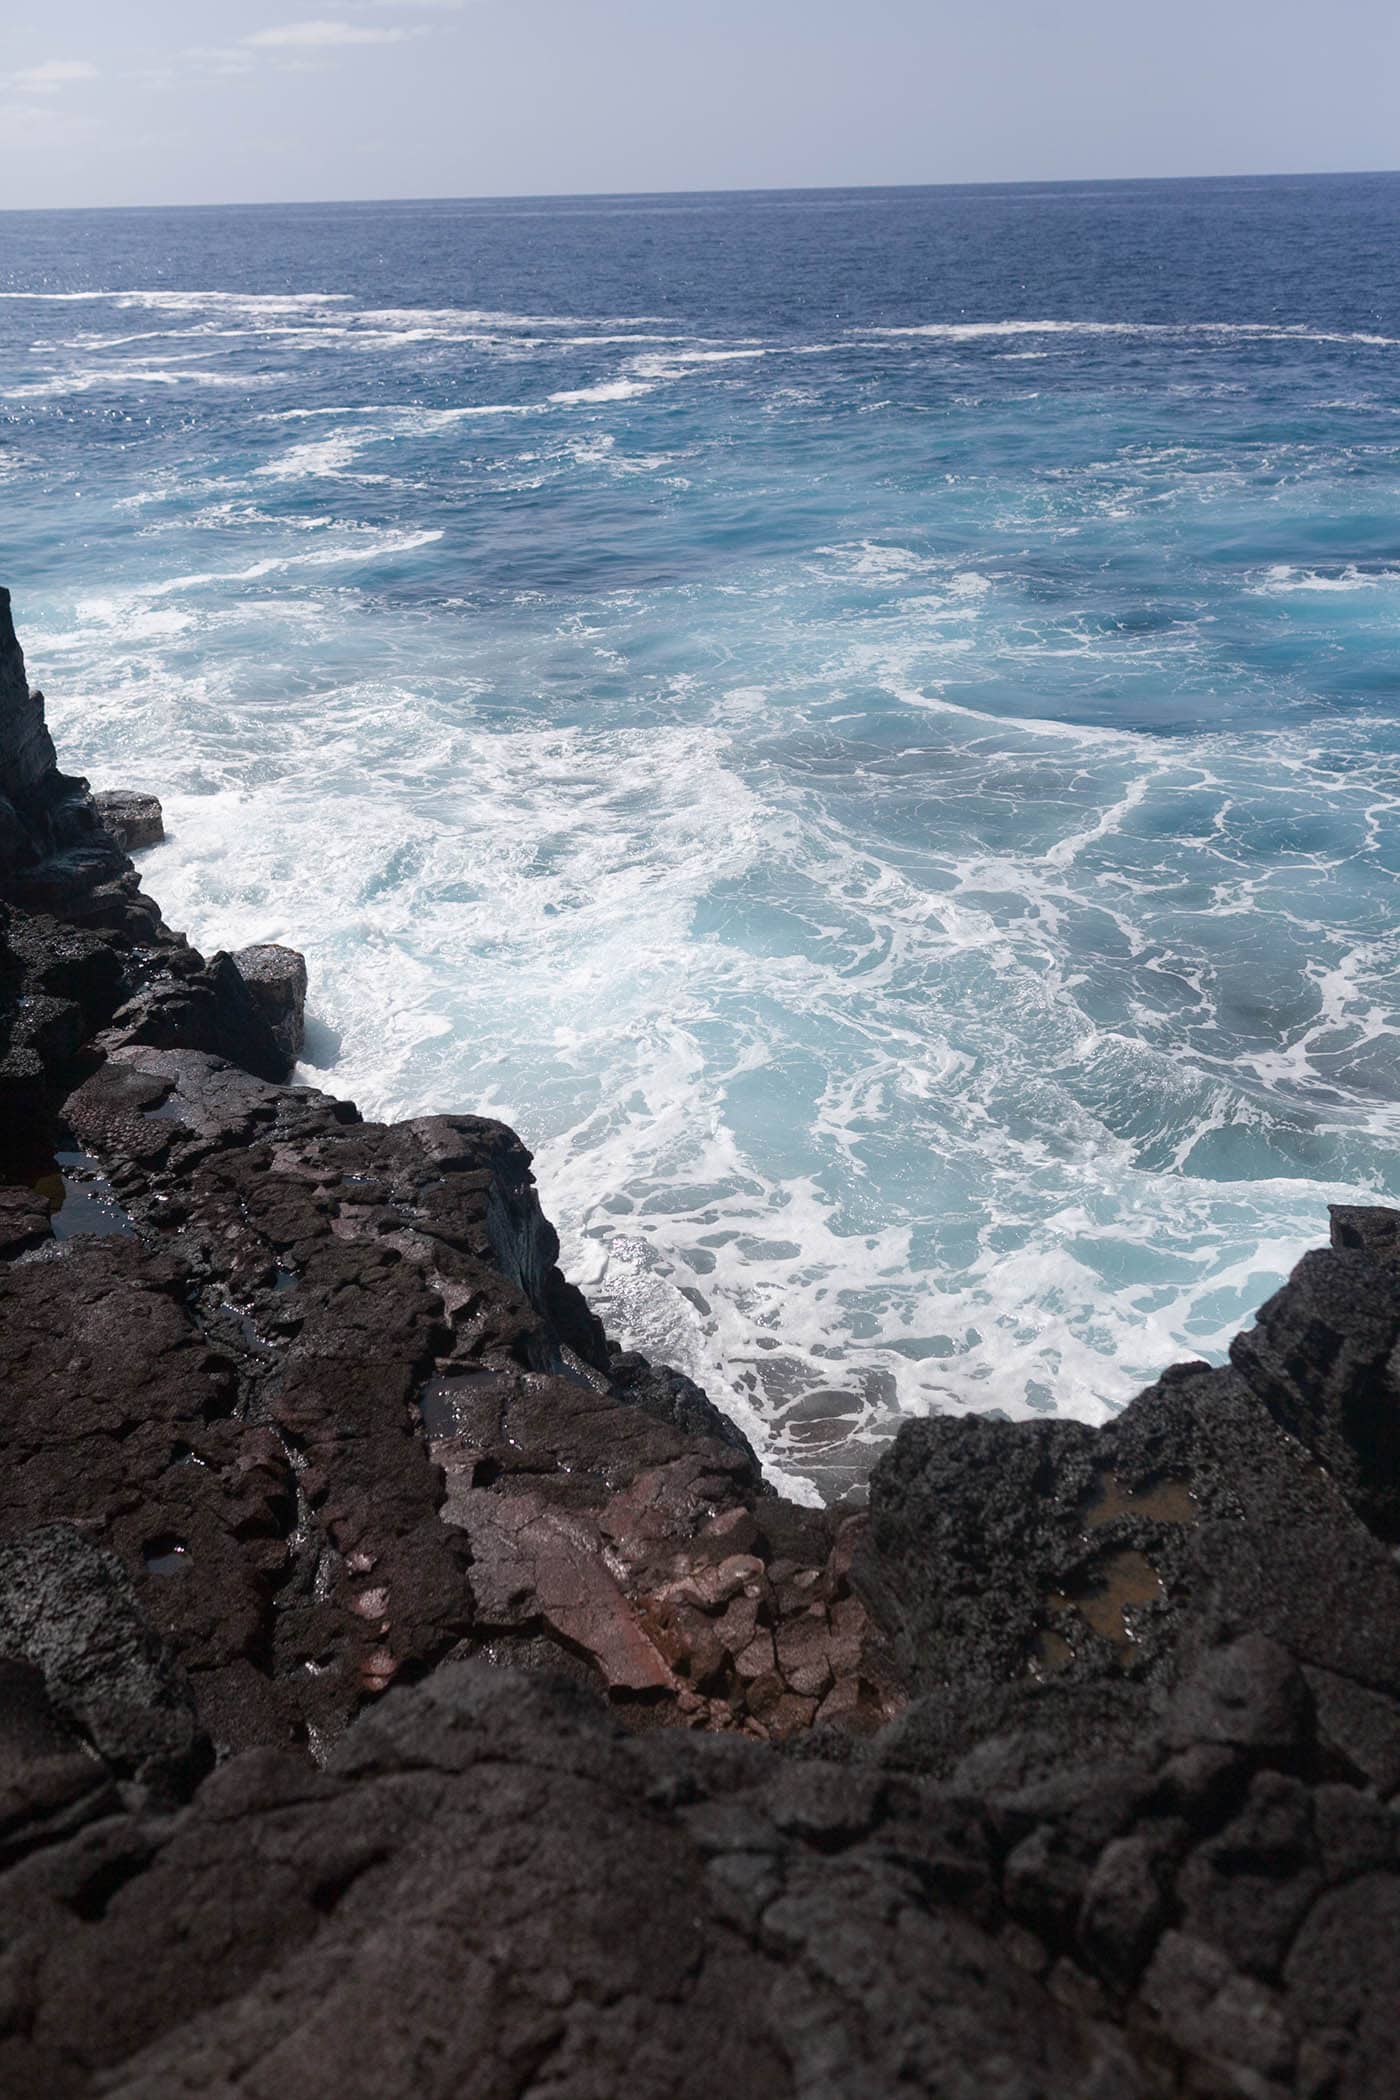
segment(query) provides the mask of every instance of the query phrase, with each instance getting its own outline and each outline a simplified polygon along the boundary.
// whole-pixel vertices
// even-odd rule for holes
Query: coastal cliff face
[[[565,1277],[518,1138],[466,1114],[370,1125],[348,1104],[287,1083],[287,1049],[230,957],[206,961],[167,928],[80,782],[61,776],[3,602],[0,610],[0,1363],[6,1441],[0,1503],[0,2092],[68,2096],[662,2096],[1151,2100],[1153,2096],[1389,2096],[1400,2035],[1400,1216],[1338,1211],[1330,1249],[1309,1255],[1220,1369],[1178,1365],[1106,1428],[965,1418],[910,1422],[872,1476],[868,1509],[800,1510],[767,1491],[745,1439],[687,1379],[616,1349]]]

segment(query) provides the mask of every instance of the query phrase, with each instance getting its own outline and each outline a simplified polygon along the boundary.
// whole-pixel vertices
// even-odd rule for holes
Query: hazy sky
[[[13,11],[5,32],[0,148],[0,205],[26,206],[490,195],[1392,168],[1400,166],[1400,4],[1389,0],[1095,0],[563,0],[143,0],[46,0]]]

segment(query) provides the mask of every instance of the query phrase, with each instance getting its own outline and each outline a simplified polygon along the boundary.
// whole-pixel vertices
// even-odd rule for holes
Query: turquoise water
[[[145,864],[167,916],[206,946],[285,938],[308,953],[314,1018],[305,1072],[384,1115],[451,1107],[504,1115],[529,1139],[569,1263],[618,1332],[689,1369],[760,1438],[778,1476],[801,1481],[834,1445],[861,1465],[903,1415],[953,1407],[1103,1417],[1174,1356],[1219,1356],[1233,1330],[1324,1226],[1327,1200],[1400,1194],[1396,872],[1400,853],[1400,303],[1392,268],[1400,178],[0,217],[0,366],[5,575],[67,764],[163,796],[172,836]]]

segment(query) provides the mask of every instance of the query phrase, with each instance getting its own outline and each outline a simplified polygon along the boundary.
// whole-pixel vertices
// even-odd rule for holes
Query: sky
[[[51,0],[16,11],[5,31],[0,89],[0,208],[558,194],[1390,169],[1400,166],[1400,5],[1383,0],[1170,0],[637,0],[123,0]]]

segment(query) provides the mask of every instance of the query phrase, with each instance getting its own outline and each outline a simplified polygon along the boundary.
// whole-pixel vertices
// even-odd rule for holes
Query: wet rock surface
[[[872,1477],[868,1508],[799,1509],[768,1491],[746,1440],[686,1378],[615,1348],[565,1277],[518,1138],[471,1115],[368,1125],[351,1105],[284,1082],[291,1051],[239,958],[203,959],[167,929],[79,783],[61,776],[0,604],[0,1611],[0,2092],[58,2096],[641,2096],[1127,2100],[1389,2100],[1400,2041],[1400,1215],[1348,1208],[1220,1368],[1176,1366],[1107,1428],[965,1419],[909,1423]]]

